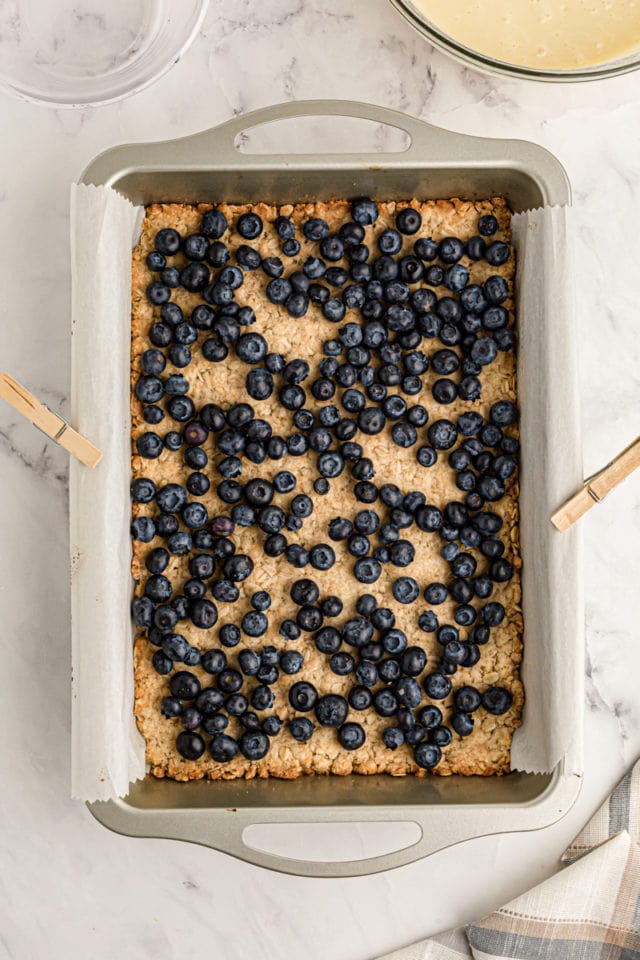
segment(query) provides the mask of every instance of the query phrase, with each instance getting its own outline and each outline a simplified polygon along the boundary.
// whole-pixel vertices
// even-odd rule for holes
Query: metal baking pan
[[[111,186],[137,204],[166,201],[289,202],[371,195],[385,199],[505,196],[515,212],[546,205],[568,205],[571,191],[563,168],[548,151],[527,142],[474,138],[442,130],[400,113],[361,103],[312,101],[279,105],[240,117],[200,134],[166,142],[121,146],[103,153],[91,163],[81,179],[86,183]],[[561,764],[549,775],[513,773],[503,777],[392,778],[387,776],[313,777],[290,781],[278,780],[180,783],[148,777],[134,784],[126,798],[88,805],[95,817],[111,830],[133,836],[172,838],[203,844],[261,866],[296,875],[336,877],[364,875],[410,863],[447,846],[487,834],[538,829],[555,822],[568,811],[577,797],[581,779]],[[250,847],[243,838],[244,829],[255,823],[402,821],[415,822],[422,832],[419,841],[403,849],[367,859],[344,862],[316,862],[287,858]],[[240,153],[236,146],[241,132],[272,121],[312,116],[361,118],[405,131],[411,142],[406,151],[392,154],[252,155]],[[582,482],[578,435],[568,461],[571,474],[563,479],[571,490]],[[537,542],[528,546],[533,560],[554,548],[547,531],[541,531]],[[558,642],[575,644],[576,670],[582,671],[581,638],[577,629],[575,637],[558,636]],[[547,404],[563,404],[562,387]],[[526,463],[528,441],[524,436],[523,459]],[[579,564],[576,545],[570,560]]]

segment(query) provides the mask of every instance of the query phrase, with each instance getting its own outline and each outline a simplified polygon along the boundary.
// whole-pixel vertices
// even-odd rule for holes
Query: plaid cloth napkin
[[[487,917],[466,927],[407,947],[379,960],[493,960],[498,957],[519,960],[640,960],[640,764],[639,760],[566,851],[562,858],[568,865],[558,873]]]

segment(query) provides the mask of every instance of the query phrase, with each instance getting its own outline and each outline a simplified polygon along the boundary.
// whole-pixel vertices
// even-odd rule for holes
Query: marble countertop
[[[481,838],[393,872],[354,880],[307,880],[268,873],[204,848],[167,841],[131,839],[114,835],[95,822],[82,804],[69,799],[70,641],[68,578],[67,463],[64,453],[4,406],[0,410],[0,603],[4,624],[2,632],[5,777],[0,797],[1,845],[0,958],[86,957],[103,960],[118,956],[162,960],[206,950],[225,960],[292,960],[302,954],[310,960],[362,960],[482,915],[557,869],[560,853],[640,750],[638,541],[640,537],[640,475],[632,479],[584,519],[587,608],[586,758],[584,787],[575,808],[559,823],[539,833]],[[195,46],[159,83],[127,101],[96,110],[47,110],[0,94],[0,277],[0,364],[56,408],[69,410],[69,185],[99,151],[122,141],[161,139],[194,132],[256,107],[291,99],[348,98],[381,103],[464,133],[528,138],[552,149],[566,166],[574,188],[576,229],[575,245],[585,468],[591,473],[637,435],[640,352],[637,291],[640,205],[640,74],[592,84],[551,86],[495,79],[460,66],[424,43],[384,0],[215,0]],[[343,835],[312,841],[339,856]]]

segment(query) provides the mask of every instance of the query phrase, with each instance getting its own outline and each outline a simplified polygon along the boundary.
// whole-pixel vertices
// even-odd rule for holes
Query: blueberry
[[[432,238],[419,238],[414,245],[414,252],[419,259],[423,261],[429,262],[435,259],[438,254],[438,245]]]
[[[499,241],[493,241],[487,248],[485,254],[486,261],[492,266],[497,267],[503,264],[509,259],[510,253],[510,249],[508,245]]]
[[[466,685],[459,688],[455,693],[454,698],[454,702],[456,710],[467,714],[475,711],[481,705],[481,697],[475,687]]]
[[[304,518],[309,517],[313,511],[313,503],[310,497],[305,494],[299,494],[294,497],[291,503],[291,511],[294,516]]]
[[[414,747],[414,759],[418,767],[429,770],[437,766],[441,759],[441,749],[435,744],[422,742]]]
[[[338,738],[341,745],[344,749],[351,750],[356,750],[363,746],[366,736],[364,729],[360,724],[353,722],[346,722],[338,729]]]
[[[398,709],[398,701],[395,695],[390,690],[382,689],[373,694],[373,704],[376,711],[380,716],[387,717],[394,715]]]
[[[404,744],[405,738],[404,733],[397,727],[388,727],[383,732],[382,737],[384,744],[388,749],[395,750]]]
[[[418,682],[412,677],[406,677],[399,680],[395,688],[395,694],[398,702],[406,707],[413,708],[418,706],[422,698],[422,694]]]
[[[464,291],[464,289],[467,285],[469,280],[469,271],[462,264],[454,264],[445,271],[443,281],[445,286],[450,290],[454,292]]]
[[[252,761],[257,761],[266,756],[270,746],[269,740],[265,733],[256,731],[246,731],[239,740],[239,748],[241,753],[248,759]]]
[[[447,726],[441,725],[432,727],[429,731],[429,743],[441,748],[449,745],[452,740],[452,735],[450,730]]]
[[[349,653],[337,653],[330,657],[329,665],[331,670],[338,675],[345,676],[353,672],[355,668],[355,660]]]
[[[200,758],[204,752],[205,748],[205,743],[203,739],[199,734],[191,732],[182,731],[176,739],[176,747],[180,755],[187,760],[196,760]]]
[[[413,578],[404,576],[397,579],[392,586],[392,591],[395,599],[402,604],[408,604],[414,602],[419,595],[419,587],[417,583]]]
[[[351,214],[352,218],[356,223],[364,226],[368,226],[374,224],[378,217],[378,209],[377,204],[372,200],[367,198],[352,201]]]
[[[379,580],[382,574],[382,568],[377,560],[369,558],[358,560],[355,564],[353,570],[356,580],[360,583],[374,583]]]
[[[271,707],[275,698],[273,693],[266,684],[260,683],[253,691],[251,695],[251,704],[255,710],[263,710]]]
[[[426,693],[431,699],[440,700],[445,699],[451,691],[452,686],[451,681],[440,673],[431,673],[426,676],[423,682],[423,686]]]
[[[427,656],[425,652],[421,647],[415,646],[410,646],[403,651],[400,660],[400,665],[403,673],[410,677],[418,676],[425,668],[427,661]]]
[[[309,555],[311,564],[314,568],[322,571],[330,569],[334,565],[336,558],[335,553],[331,547],[327,544],[320,544],[311,548]]]
[[[430,425],[427,432],[430,443],[437,450],[445,450],[449,449],[455,444],[457,437],[457,429],[454,424],[447,420],[443,419],[436,421]]]
[[[486,241],[480,236],[475,235],[469,239],[466,244],[466,253],[469,258],[474,261],[478,261],[484,258],[486,250]]]
[[[235,226],[238,233],[245,239],[255,239],[263,232],[263,224],[261,219],[256,213],[245,213],[240,216]]]
[[[236,757],[240,748],[237,741],[225,733],[220,733],[213,737],[209,747],[212,758],[214,761],[223,763],[228,762]],[[252,756],[248,759],[254,759]]]
[[[452,237],[446,237],[439,243],[438,251],[440,258],[444,263],[451,264],[456,263],[460,260],[464,253],[464,245],[459,239]]]
[[[400,666],[396,659],[385,659],[378,665],[379,676],[382,681],[387,684],[395,683],[400,677]]]
[[[454,382],[447,378],[442,378],[434,381],[432,388],[432,394],[434,399],[437,403],[445,405],[454,402],[457,396],[457,388]]]
[[[317,464],[319,473],[325,478],[332,479],[338,476],[343,472],[345,464],[343,456],[337,452],[326,452],[321,454],[318,458]]]
[[[317,689],[311,683],[304,681],[298,681],[292,685],[289,691],[289,702],[293,708],[302,712],[306,712],[313,709],[318,699]]]
[[[489,569],[489,577],[495,582],[506,582],[512,578],[513,574],[513,567],[510,562],[503,558],[500,558],[493,561],[492,562]]]
[[[304,662],[302,654],[297,651],[288,650],[283,653],[279,663],[284,674],[290,675],[298,673],[302,668]]]
[[[292,544],[287,546],[284,552],[287,559],[294,567],[300,569],[307,565],[309,561],[309,555],[308,551],[298,544]]]
[[[313,722],[309,718],[303,717],[296,717],[289,721],[289,731],[295,740],[303,743],[308,741],[313,734],[314,730]]]
[[[136,438],[136,448],[138,453],[143,457],[147,459],[154,459],[158,457],[162,451],[163,447],[162,441],[158,435],[152,432],[147,432]]]
[[[265,718],[262,724],[262,731],[270,737],[276,736],[280,731],[283,725],[283,721],[275,715],[270,716]]]
[[[375,686],[378,681],[378,671],[375,663],[370,660],[365,659],[356,667],[355,676],[358,683],[371,688]]]
[[[340,727],[346,719],[348,711],[348,704],[345,698],[338,695],[330,694],[319,698],[315,704],[315,711],[316,717],[320,725],[335,728]]]
[[[419,722],[425,729],[429,730],[441,725],[443,717],[440,709],[434,705],[427,705],[421,709],[418,715]]]
[[[287,256],[293,257],[297,255],[300,251],[300,244],[296,239],[291,238],[284,241],[282,245],[282,252]]]

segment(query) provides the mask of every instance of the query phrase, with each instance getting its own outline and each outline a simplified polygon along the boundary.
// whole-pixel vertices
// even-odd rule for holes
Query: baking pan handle
[[[218,162],[226,162],[237,166],[250,165],[254,162],[250,150],[243,153],[238,149],[238,137],[253,128],[275,122],[312,117],[340,118],[349,117],[391,127],[406,133],[409,138],[409,147],[400,151],[389,151],[397,154],[405,165],[413,155],[424,157],[425,150],[441,149],[443,157],[450,158],[453,143],[468,138],[433,126],[395,110],[362,102],[334,100],[311,100],[278,104],[242,115],[193,137],[185,138],[188,157],[191,162],[214,158]],[[292,156],[260,154],[260,162],[291,163]],[[197,150],[204,147],[204,155],[194,158],[193,149]],[[368,157],[379,157],[380,153],[362,154]],[[306,155],[296,152],[293,159]],[[311,154],[316,162],[317,154]]]

